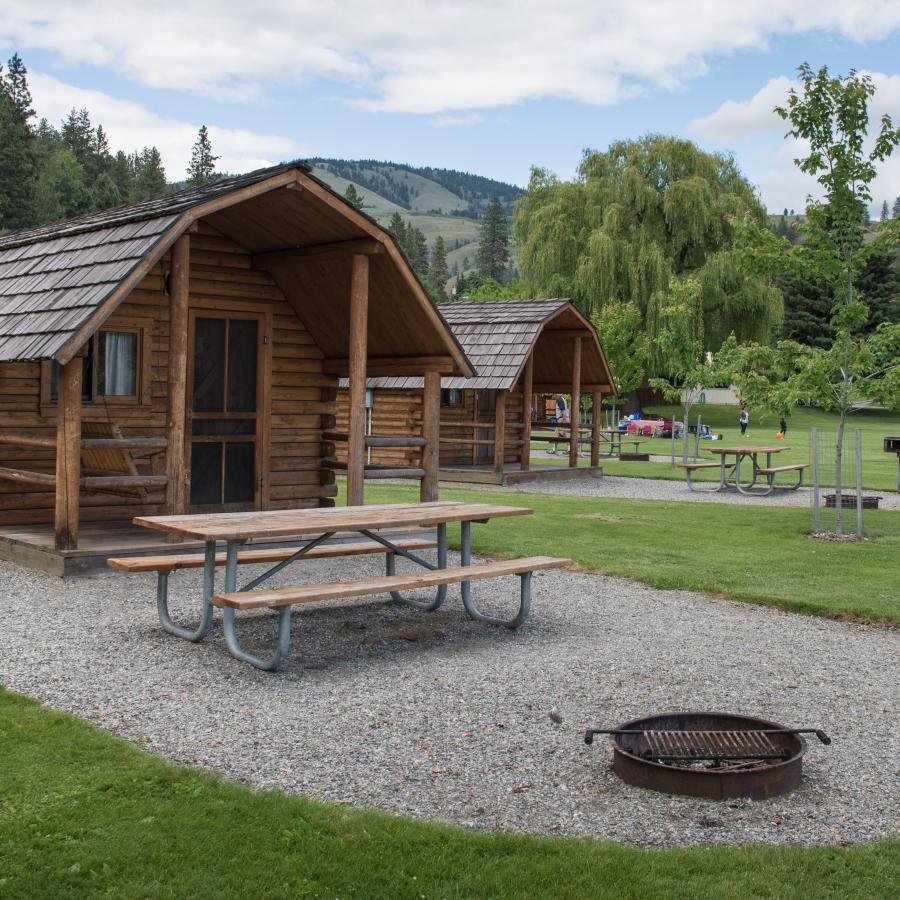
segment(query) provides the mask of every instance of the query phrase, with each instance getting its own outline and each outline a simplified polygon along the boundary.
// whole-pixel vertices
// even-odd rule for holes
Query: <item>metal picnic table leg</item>
[[[750,495],[753,487],[755,486],[757,478],[757,465],[756,454],[750,454],[752,459],[753,473],[752,479],[748,485],[742,486],[740,478],[740,469],[742,454],[736,454],[735,479],[735,486],[739,493]]]
[[[216,547],[216,540],[206,541],[200,621],[196,629],[185,628],[174,623],[168,608],[168,581],[169,571],[161,569],[158,573],[157,596],[157,611],[162,626],[165,631],[176,636],[192,642],[199,642],[207,635],[212,625],[214,608],[211,602],[215,587]]]
[[[520,605],[517,615],[511,619],[507,619],[486,615],[480,612],[473,602],[471,581],[464,581],[460,583],[461,593],[464,606],[468,615],[475,620],[503,626],[512,630],[516,629],[523,624],[529,614],[532,596],[532,572],[524,572],[519,575],[520,579]],[[471,564],[471,522],[461,521],[461,566],[467,566]]]
[[[274,653],[268,658],[259,657],[242,649],[237,638],[235,608],[227,606],[223,607],[223,628],[227,647],[235,658],[266,671],[275,671],[281,666],[288,653],[291,634],[291,605],[278,607],[278,641]],[[225,593],[233,593],[236,588],[237,564],[237,552],[240,542],[230,540],[227,544],[225,582]]]
[[[445,601],[448,591],[448,585],[441,585],[436,588],[436,593],[433,600],[421,600],[404,596],[401,592],[395,591],[390,592],[391,598],[397,602],[406,604],[423,611],[429,612],[437,610]],[[442,523],[437,526],[437,551],[438,559],[436,569],[447,569],[447,528],[446,523]],[[396,559],[397,553],[389,549],[386,555],[385,564],[386,575],[391,576],[396,574]],[[419,561],[410,554],[405,554],[415,561]]]

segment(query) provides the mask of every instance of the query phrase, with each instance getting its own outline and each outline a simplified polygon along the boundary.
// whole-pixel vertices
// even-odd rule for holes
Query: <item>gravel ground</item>
[[[900,734],[899,632],[795,615],[684,592],[663,592],[621,579],[558,570],[536,575],[533,616],[516,634],[466,620],[455,588],[441,611],[429,615],[382,600],[306,608],[295,616],[292,655],[281,674],[264,674],[229,657],[218,627],[202,645],[189,645],[162,632],[154,616],[154,578],[136,575],[66,582],[0,563],[0,595],[6,600],[0,644],[0,681],[57,709],[64,709],[177,762],[202,766],[253,785],[487,829],[587,835],[652,846],[709,843],[843,843],[865,841],[898,830]],[[811,746],[805,759],[805,782],[790,796],[764,802],[715,802],[672,797],[626,786],[611,773],[611,753],[604,741],[587,748],[581,739],[585,726],[608,727],[638,715],[679,708],[723,709],[768,717],[790,725],[824,727],[835,739],[831,747]],[[381,571],[376,559],[308,562],[304,578],[344,579]],[[199,572],[188,572],[172,578],[173,609],[188,614],[199,591]],[[274,616],[264,612],[244,618],[242,632],[250,649],[274,635]],[[516,602],[517,578],[491,583],[488,607]],[[555,705],[564,719],[556,725],[547,714]]]
[[[767,496],[748,496],[732,491],[702,493],[689,490],[684,480],[668,480],[605,475],[601,478],[581,478],[569,480],[527,483],[515,486],[515,490],[538,493],[548,493],[595,497],[619,497],[631,499],[643,499],[708,503],[724,503],[755,506],[765,505],[783,507],[790,506],[807,507],[811,505],[810,491],[805,487],[795,491],[779,491]],[[879,509],[900,510],[900,494],[895,492],[867,490],[865,494],[881,496]],[[488,485],[477,485],[478,489],[493,487]],[[855,509],[847,511],[855,518]]]

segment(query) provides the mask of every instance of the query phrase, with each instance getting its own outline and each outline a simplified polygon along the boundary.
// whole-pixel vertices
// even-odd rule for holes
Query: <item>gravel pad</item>
[[[900,805],[900,687],[900,636],[896,631],[828,621],[681,592],[658,591],[626,580],[561,571],[536,574],[533,616],[518,633],[467,620],[455,586],[442,610],[429,615],[381,598],[307,607],[295,613],[291,656],[281,674],[264,674],[228,655],[218,625],[204,643],[194,646],[163,633],[156,620],[154,576],[113,577],[65,582],[0,562],[0,592],[5,606],[0,641],[0,678],[7,686],[77,715],[176,762],[202,766],[252,785],[482,828],[587,835],[652,846],[707,843],[846,843],[870,840],[897,830]],[[611,773],[611,749],[603,740],[588,748],[581,738],[586,726],[609,727],[636,716],[680,708],[715,709],[768,717],[792,727],[823,727],[835,740],[830,748],[813,743],[805,756],[803,786],[786,797],[764,802],[716,802],[674,797],[626,786]],[[380,559],[307,562],[280,575],[281,584],[310,579],[342,580],[382,572]],[[275,617],[266,611],[241,617],[239,628],[247,648],[267,649],[275,632]],[[201,574],[195,570],[172,576],[173,612],[192,619]],[[485,607],[516,607],[518,578],[474,584]],[[563,723],[550,721],[551,708],[558,707]]]

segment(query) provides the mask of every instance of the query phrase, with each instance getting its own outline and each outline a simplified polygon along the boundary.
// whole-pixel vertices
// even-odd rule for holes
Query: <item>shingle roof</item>
[[[456,302],[439,304],[438,308],[473,365],[477,374],[472,378],[443,376],[441,382],[443,388],[497,389],[506,390],[514,386],[531,349],[545,322],[569,305],[570,301],[563,299],[494,302]],[[410,389],[422,388],[423,379],[419,377],[380,377],[367,380],[373,388]]]
[[[202,188],[192,188],[163,197],[18,232],[0,237],[0,361],[52,358],[133,271],[184,213],[217,197],[250,186],[293,168],[309,173],[308,165],[291,163],[215,182]]]

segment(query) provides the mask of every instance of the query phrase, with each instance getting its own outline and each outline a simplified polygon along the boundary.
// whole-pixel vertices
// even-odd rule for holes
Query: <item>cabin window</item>
[[[85,354],[82,358],[82,402],[86,404],[97,403],[139,404],[147,402],[149,391],[149,378],[146,370],[150,365],[148,341],[149,328],[125,326],[113,329],[101,330],[88,341]],[[59,365],[53,361],[45,364],[45,375],[42,386],[42,404],[54,406],[58,401]]]
[[[441,389],[440,396],[440,407],[454,407],[463,405],[463,393],[461,389]]]

